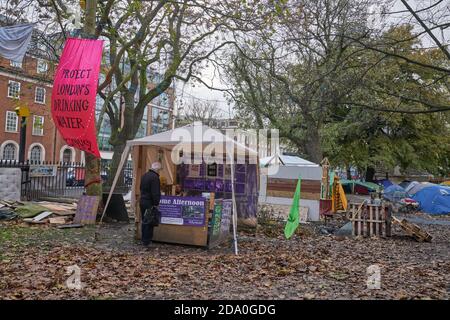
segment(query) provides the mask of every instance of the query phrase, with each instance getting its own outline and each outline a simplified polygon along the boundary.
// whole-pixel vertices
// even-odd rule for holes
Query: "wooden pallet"
[[[404,219],[401,220],[395,217],[393,217],[393,222],[401,227],[408,235],[413,237],[415,239],[420,242],[431,242],[432,238],[430,234],[423,230],[418,226]]]
[[[353,236],[374,237],[391,237],[391,213],[388,207],[383,204],[382,205],[368,204],[364,202],[360,204],[350,203],[350,220],[352,223],[352,232]]]

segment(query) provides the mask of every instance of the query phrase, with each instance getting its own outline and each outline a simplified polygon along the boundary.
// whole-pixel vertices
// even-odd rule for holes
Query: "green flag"
[[[293,235],[299,224],[299,202],[300,196],[301,182],[301,178],[299,177],[297,185],[293,199],[293,201],[285,228],[284,232],[285,234],[286,239],[288,239]]]

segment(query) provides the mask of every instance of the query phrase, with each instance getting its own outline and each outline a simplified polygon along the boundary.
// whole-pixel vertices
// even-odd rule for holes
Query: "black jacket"
[[[153,170],[149,170],[148,172],[144,174],[141,180],[140,189],[141,195],[140,202],[150,207],[159,205],[161,195],[159,174]]]

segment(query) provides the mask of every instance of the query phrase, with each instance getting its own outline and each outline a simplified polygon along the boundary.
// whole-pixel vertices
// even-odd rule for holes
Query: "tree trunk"
[[[92,196],[102,196],[102,185],[100,175],[100,159],[89,153],[85,153],[86,168],[85,179],[86,194]]]
[[[365,180],[367,182],[374,182],[375,172],[375,168],[371,167],[367,167],[366,169]]]
[[[135,91],[128,91],[124,96],[123,125],[120,123],[111,123],[112,133],[110,140],[110,143],[113,147],[113,155],[109,174],[107,182],[108,186],[112,186],[112,183],[117,171],[127,141],[132,139],[136,136],[139,126],[134,124],[135,118],[134,120],[135,104],[134,99]],[[117,182],[117,187],[123,186],[124,184],[123,173]]]
[[[352,180],[351,172],[351,168],[350,165],[347,165],[346,168],[346,175],[348,180]]]
[[[113,146],[113,155],[111,163],[110,170],[108,174],[108,178],[107,185],[111,187],[118,168],[122,155],[123,152],[125,148],[126,143],[125,140],[122,144],[118,144]],[[123,173],[122,171],[121,175],[118,180],[117,185],[116,187],[120,187],[124,185],[124,180]]]
[[[86,166],[85,183],[86,191],[87,195],[96,196],[102,196],[102,187],[100,173],[100,159],[86,152]],[[83,30],[86,36],[90,35],[91,36],[95,36],[95,31],[97,0],[86,0],[85,24]]]
[[[308,126],[308,136],[305,142],[305,150],[308,155],[309,156],[311,161],[318,164],[322,161],[323,157],[323,153],[321,147],[320,137],[318,129],[312,126]]]

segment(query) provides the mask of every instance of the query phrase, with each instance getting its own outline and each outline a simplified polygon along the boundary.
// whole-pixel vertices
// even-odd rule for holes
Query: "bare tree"
[[[197,121],[204,123],[209,125],[216,120],[224,117],[222,110],[218,107],[217,103],[212,102],[208,101],[201,101],[194,99],[192,99],[189,104],[185,105],[180,111],[179,116],[177,120],[177,126],[188,124]]]
[[[243,33],[254,27],[255,1],[241,1],[237,0],[219,1],[195,0],[158,0],[148,1],[126,0],[99,0],[96,13],[97,19],[95,36],[105,40],[105,54],[102,66],[104,77],[99,85],[98,94],[103,98],[104,102],[98,125],[98,130],[104,118],[110,122],[112,130],[110,142],[114,149],[114,153],[111,167],[114,174],[126,141],[134,138],[139,128],[145,109],[150,102],[168,89],[175,80],[188,81],[195,77],[199,77],[204,61],[210,59],[214,53],[232,43],[227,38],[227,33],[238,30]],[[83,31],[74,29],[70,22],[74,17],[71,13],[80,3],[74,0],[64,1],[59,0],[43,1],[39,0],[33,4],[40,17],[40,28],[58,32],[64,37],[71,35],[83,35]]]

